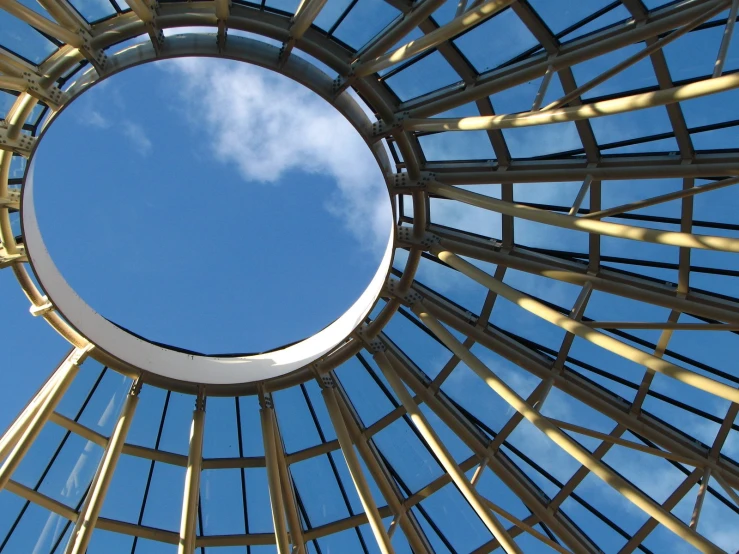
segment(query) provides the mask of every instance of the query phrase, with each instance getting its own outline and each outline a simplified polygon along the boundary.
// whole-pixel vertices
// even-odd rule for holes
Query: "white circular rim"
[[[40,284],[57,311],[89,341],[113,356],[144,371],[176,380],[207,384],[235,384],[266,380],[286,374],[306,366],[337,347],[361,324],[372,309],[380,295],[390,269],[394,250],[394,228],[392,221],[388,231],[389,238],[382,260],[371,282],[355,303],[338,319],[314,335],[287,347],[256,355],[229,357],[205,356],[187,353],[157,345],[135,336],[119,327],[91,308],[66,281],[54,263],[46,247],[38,223],[34,199],[34,171],[35,161],[32,156],[23,187],[22,218],[24,239],[29,259]],[[307,61],[292,59],[278,72],[303,84],[326,99],[321,84],[330,83],[330,78]],[[257,41],[239,37],[243,43],[243,53],[237,59],[274,70],[273,64],[262,63],[267,59],[274,59],[273,47]],[[331,102],[359,132],[369,120],[351,96],[345,93]],[[111,60],[120,70],[144,61],[133,46]],[[70,88],[75,97],[98,81],[93,75],[86,75]],[[360,132],[377,159],[378,152],[365,135]],[[380,169],[387,175],[386,169],[380,162]],[[188,37],[188,42],[191,46],[194,38]],[[392,210],[390,199],[387,207]]]

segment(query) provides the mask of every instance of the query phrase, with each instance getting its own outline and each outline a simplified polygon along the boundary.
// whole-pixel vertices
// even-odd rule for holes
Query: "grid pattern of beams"
[[[322,17],[329,2],[305,0],[290,14],[263,2],[110,2],[110,17],[88,22],[68,0],[44,0],[37,11],[16,0],[0,0],[0,10],[49,42],[51,53],[41,60],[0,40],[0,91],[12,100],[0,126],[0,268],[14,273],[31,302],[31,313],[48,321],[74,348],[0,440],[0,498],[21,501],[0,533],[0,552],[12,550],[34,519],[46,518],[49,552],[84,552],[88,545],[127,540],[133,554],[146,542],[176,545],[183,554],[228,546],[316,554],[337,548],[353,552],[653,552],[685,542],[706,553],[739,549],[739,468],[737,461],[739,376],[728,354],[718,359],[699,345],[731,353],[739,330],[739,298],[725,280],[738,278],[739,227],[719,204],[737,202],[739,147],[704,140],[736,127],[737,119],[707,120],[695,105],[702,98],[725,104],[736,103],[739,65],[731,55],[738,0],[559,2],[552,0],[419,1],[384,0],[394,17],[366,44],[353,44],[347,27],[367,0],[354,0],[328,25]],[[270,66],[279,72],[292,57],[308,53],[333,72],[333,98],[352,88],[377,116],[368,140],[385,141],[398,173],[389,188],[398,208],[395,265],[380,299],[381,315],[366,321],[334,352],[292,375],[248,388],[182,386],[151,378],[93,348],[65,320],[31,277],[18,222],[23,168],[48,117],[70,100],[69,83],[92,67],[98,78],[118,69],[118,44],[140,36],[146,60],[162,59],[179,47],[163,30],[188,25],[215,34],[212,49],[194,53],[238,58],[238,32],[257,34],[283,45]],[[227,475],[238,499],[239,523],[230,533],[209,533],[207,484],[214,474]],[[133,520],[107,516],[105,500],[120,465],[141,467],[142,491]],[[63,499],[50,486],[62,457],[79,440],[96,469]],[[130,392],[113,429],[102,431],[86,420],[92,404],[121,373]],[[169,500],[179,525],[171,529],[150,522],[163,473],[177,471],[183,488]],[[208,455],[208,421],[215,411],[234,421],[234,456]],[[25,456],[46,429],[62,433],[40,475],[30,480],[22,470]],[[131,420],[149,403],[158,432],[150,445],[126,442]],[[165,423],[177,418],[192,422],[189,444],[175,452],[161,446]],[[524,51],[485,52],[486,39],[511,27],[529,40]],[[693,71],[683,71],[688,45],[716,38],[715,59]],[[61,400],[85,372],[95,375],[72,413],[57,408]],[[453,530],[440,505],[456,511],[451,523],[469,522],[469,537]],[[310,445],[293,446],[297,410]],[[334,492],[326,518],[317,499],[322,490]],[[432,74],[443,70],[456,76],[437,89]],[[424,83],[411,95],[402,86],[404,78]],[[178,411],[174,404],[184,399],[197,407]],[[268,492],[261,502],[252,495],[259,486]]]

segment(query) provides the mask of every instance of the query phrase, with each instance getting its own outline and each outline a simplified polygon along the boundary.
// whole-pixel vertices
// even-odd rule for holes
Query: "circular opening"
[[[192,58],[151,63],[125,71],[84,93],[51,124],[35,156],[36,210],[46,245],[66,281],[93,309],[116,324],[148,340],[206,354],[264,352],[311,336],[345,312],[367,287],[381,260],[389,222],[387,194],[382,174],[372,154],[351,124],[326,102],[294,81],[268,70],[229,60]]]
[[[378,297],[391,259],[392,212],[377,148],[369,148],[357,130],[367,122],[359,106],[345,93],[337,104],[340,112],[301,84],[256,66],[227,60],[187,58],[143,65],[118,74],[84,93],[51,124],[39,145],[25,184],[23,216],[29,255],[40,282],[59,312],[93,343],[127,363],[168,377],[197,382],[247,382],[283,374],[308,363],[340,343],[362,320]],[[283,71],[318,91],[331,80],[303,60],[287,64]],[[217,371],[198,364],[204,360],[223,362]],[[198,362],[182,370],[182,359]]]

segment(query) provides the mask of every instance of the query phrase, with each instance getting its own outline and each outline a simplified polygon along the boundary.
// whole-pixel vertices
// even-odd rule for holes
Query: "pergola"
[[[309,553],[338,552],[331,537],[353,535],[357,552],[660,552],[667,536],[707,553],[739,550],[739,468],[730,451],[738,436],[739,374],[733,364],[739,323],[739,301],[725,279],[739,276],[732,254],[739,254],[739,223],[721,216],[718,203],[739,205],[733,186],[739,183],[739,147],[698,148],[698,137],[724,137],[739,121],[725,118],[691,126],[697,99],[708,97],[729,109],[739,78],[729,56],[739,0],[570,2],[547,0],[383,0],[393,16],[368,44],[349,44],[337,36],[344,22],[371,0],[352,0],[328,27],[315,22],[331,0],[303,0],[293,14],[263,2],[109,0],[111,15],[92,22],[69,0],[39,0],[40,8],[18,0],[0,0],[0,89],[12,100],[0,126],[0,269],[14,273],[31,304],[31,315],[44,318],[73,348],[0,440],[0,496],[21,497],[20,509],[1,513],[0,552],[12,552],[29,518],[59,517],[51,551],[79,554],[99,551],[111,537],[125,537],[133,554],[149,543],[184,553],[236,546],[247,552]],[[179,379],[139,361],[112,336],[97,335],[68,305],[42,264],[40,235],[32,230],[32,178],[26,168],[41,132],[59,110],[101,79],[139,64],[182,56],[222,57],[259,65],[291,77],[337,107],[360,132],[383,169],[397,224],[391,243],[392,262],[361,318],[328,347],[284,374],[238,380]],[[97,453],[96,470],[73,500],[53,495],[43,485],[72,436],[82,439]],[[233,475],[243,524],[232,532],[212,534],[204,527],[202,474]],[[104,516],[106,496],[123,459],[145,461],[137,517],[130,521]],[[473,62],[470,49],[490,40],[503,16],[515,21],[534,39],[529,50],[504,52],[505,62],[486,69]],[[84,411],[106,380],[123,374],[129,390],[114,426],[105,434],[84,422]],[[158,467],[179,467],[169,505],[178,515],[179,531],[147,524],[147,502]],[[565,129],[573,129],[580,146],[521,157],[510,153],[523,130]],[[159,444],[175,397],[194,404],[187,453],[171,451]],[[718,37],[713,64],[684,77],[669,48],[709,35]],[[209,458],[202,449],[211,405],[233,425],[237,455]],[[15,480],[14,473],[46,427],[64,430],[35,480]],[[322,519],[300,467],[320,463],[326,471],[315,475],[321,486],[336,490],[341,517]],[[13,48],[1,26],[12,17],[53,46],[42,60]],[[406,98],[392,83],[405,72],[430,80],[441,64],[456,73],[455,82]],[[484,141],[492,156],[433,158],[429,140],[463,140]],[[147,401],[158,414],[150,446],[126,440],[137,410]],[[308,446],[292,450],[285,437],[299,409],[316,439]],[[618,117],[656,112],[666,115],[670,129],[644,131]],[[74,414],[57,408],[86,370],[95,373]],[[470,517],[487,538],[472,547],[450,528]],[[597,121],[625,121],[632,136],[610,140],[593,128]],[[474,213],[500,225],[498,236],[484,236],[465,221]],[[618,77],[636,67],[650,69],[652,84],[638,87]],[[498,114],[497,95],[509,91],[527,110]],[[249,497],[249,475],[262,475],[269,502]],[[250,512],[271,512],[272,530],[250,530]],[[476,399],[480,388],[496,400],[497,416],[489,418]],[[542,453],[553,450],[574,464],[557,473]],[[572,10],[578,17],[555,31],[552,10]],[[662,496],[646,484],[667,475],[671,490]],[[246,453],[246,433],[264,445],[258,456]],[[459,291],[467,284],[483,292],[475,304]],[[453,226],[442,216],[452,204],[463,214]],[[526,187],[549,191],[542,202],[534,202]],[[621,305],[630,308],[633,320],[613,320]],[[534,385],[523,395],[511,371]],[[615,82],[617,91],[594,96],[600,85]],[[259,426],[244,425],[245,411],[259,416]],[[631,191],[632,199],[614,202],[618,188]],[[701,425],[710,427],[710,442],[695,434]],[[423,278],[438,270],[446,286]],[[584,65],[599,68],[593,77],[582,78]],[[412,471],[416,464],[431,468],[422,478]],[[710,503],[719,515],[700,518]],[[456,507],[445,522],[441,505]]]

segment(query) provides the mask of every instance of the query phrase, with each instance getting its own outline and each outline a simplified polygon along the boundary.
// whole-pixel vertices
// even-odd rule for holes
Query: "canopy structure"
[[[739,140],[739,40],[732,40],[739,0],[429,0],[175,1],[0,0],[0,270],[14,275],[31,304],[29,315],[44,319],[71,344],[60,363],[0,439],[0,553],[294,553],[735,552],[739,549],[739,372],[737,365],[739,246]],[[68,102],[105,77],[141,63],[182,56],[224,57],[266,67],[294,79],[334,105],[359,130],[385,174],[396,223],[378,282],[346,328],[282,372],[211,378],[209,370],[178,373],[176,360],[139,355],[152,345],[120,347],[122,338],[99,333],[68,301],[48,270],[33,222],[32,172],[25,170],[43,130]],[[34,349],[33,335],[2,348]],[[14,315],[2,311],[9,330]]]

